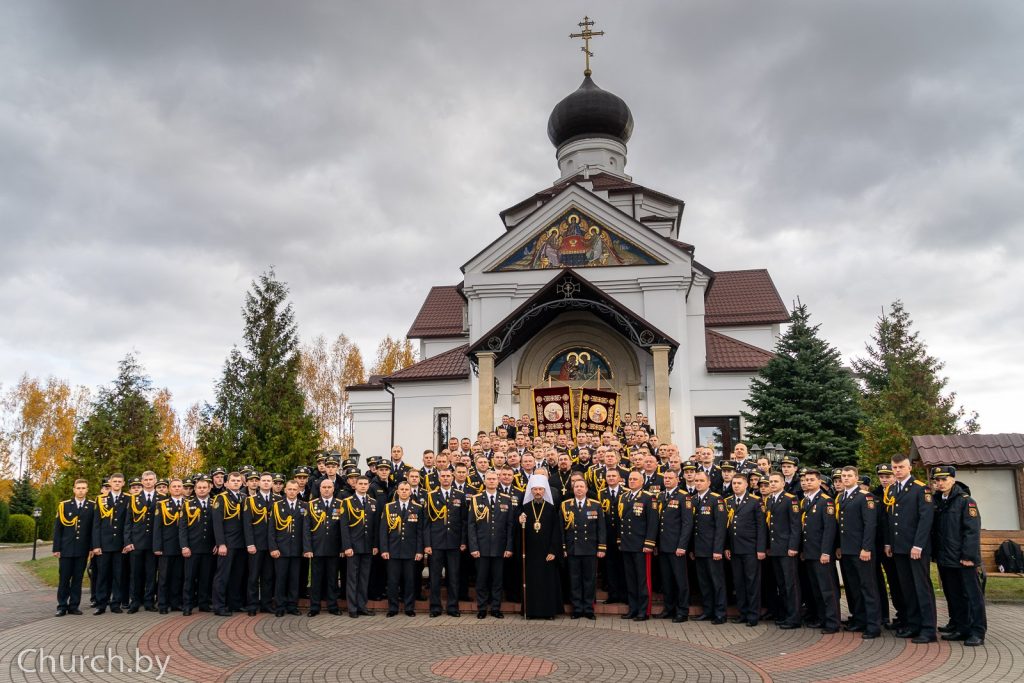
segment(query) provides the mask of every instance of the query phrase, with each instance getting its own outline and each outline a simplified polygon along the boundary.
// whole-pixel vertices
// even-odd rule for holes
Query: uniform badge
[[[211,505],[212,508],[215,509],[219,509],[219,500],[214,500]]]
[[[587,511],[587,518],[590,519],[597,519],[598,515],[597,511],[593,511],[591,510],[592,511]]]
[[[866,502],[867,508],[870,509],[874,509],[875,507],[875,502],[873,498],[868,498]]]
[[[688,509],[692,509],[692,503],[691,501],[688,497],[685,501],[685,507]]]
[[[978,511],[976,507],[971,506],[969,507],[968,508],[968,512],[969,516],[973,517],[977,517],[978,515]]]
[[[633,508],[633,512],[634,516],[639,516],[643,514],[644,507],[642,503],[634,503]]]
[[[835,513],[835,509],[833,504],[829,503],[826,507],[826,514],[832,517]]]
[[[509,510],[509,506],[506,504],[501,504],[499,507],[501,511],[506,512]]]
[[[926,491],[924,494],[924,499],[926,503],[932,503],[932,494]]]
[[[724,512],[724,506],[721,500],[719,500],[717,504],[718,510],[720,512]],[[794,511],[796,511],[796,506],[794,506]]]
[[[668,506],[670,508],[679,508],[679,501],[674,499],[669,501]]]
[[[415,513],[408,515],[408,522],[413,523],[418,521],[418,517]]]
[[[461,506],[461,499],[454,497],[449,499],[449,504],[456,507]]]

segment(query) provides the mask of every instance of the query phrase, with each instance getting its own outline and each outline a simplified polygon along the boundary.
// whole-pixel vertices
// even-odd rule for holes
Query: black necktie
[[[447,491],[442,491],[444,501],[447,503],[449,495],[449,492]]]
[[[492,508],[494,507],[495,500],[493,495],[489,497],[489,503]]]

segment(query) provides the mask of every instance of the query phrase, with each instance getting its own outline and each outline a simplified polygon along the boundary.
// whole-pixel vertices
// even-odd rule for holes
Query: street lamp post
[[[42,509],[39,507],[35,507],[32,512],[32,516],[35,521],[35,528],[33,536],[33,544],[32,561],[36,560],[37,543],[38,535],[39,523],[42,513]]]

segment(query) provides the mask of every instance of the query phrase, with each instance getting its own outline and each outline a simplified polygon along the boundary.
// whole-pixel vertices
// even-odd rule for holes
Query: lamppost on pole
[[[35,529],[33,535],[33,544],[32,561],[36,561],[36,555],[39,523],[42,513],[42,509],[39,507],[35,507],[32,512],[32,516],[35,521]]]

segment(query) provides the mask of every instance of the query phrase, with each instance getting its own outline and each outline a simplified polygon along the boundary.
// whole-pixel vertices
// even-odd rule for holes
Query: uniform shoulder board
[[[710,492],[712,496],[716,498],[720,498],[722,497],[721,494],[714,492]]]
[[[587,497],[589,498],[584,499],[588,502],[591,502],[595,504],[595,505],[599,505],[600,504],[598,500],[591,498]]]
[[[413,499],[410,501],[412,506],[421,507],[422,507],[422,503],[421,503],[417,500]]]
[[[574,499],[567,499],[562,501],[561,506],[563,509],[568,507],[572,501]]]
[[[797,498],[796,497],[794,494],[787,492],[783,495],[786,497],[793,499]]]
[[[927,484],[920,480],[916,479],[915,478],[914,483],[923,487],[927,487]]]
[[[726,503],[727,502],[734,500],[735,496],[733,495],[731,495],[725,498]]]
[[[71,499],[67,499],[63,501],[61,501],[61,505],[64,505],[71,502],[73,500]]]
[[[874,496],[872,493],[868,492],[864,492],[862,495],[866,498],[870,500],[874,500]]]
[[[754,494],[750,494],[749,497],[753,500],[760,500],[760,498],[758,495]]]

